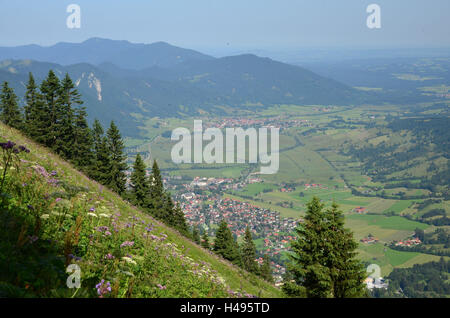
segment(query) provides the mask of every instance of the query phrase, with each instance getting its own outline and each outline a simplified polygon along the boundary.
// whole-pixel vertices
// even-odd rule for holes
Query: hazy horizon
[[[150,43],[162,41],[178,46],[196,49],[247,50],[263,49],[294,50],[300,48],[374,49],[429,48],[450,48],[450,22],[443,13],[449,12],[450,2],[445,0],[435,0],[432,5],[422,0],[399,0],[395,2],[384,0],[338,2],[329,0],[313,1],[303,1],[287,0],[281,3],[273,0],[261,1],[250,0],[243,3],[235,0],[225,1],[196,0],[187,2],[178,0],[149,2],[139,1],[127,2],[99,0],[94,2],[85,0],[57,1],[45,0],[31,3],[20,0],[12,2],[0,0],[0,31],[2,35],[0,46],[15,46],[31,44],[50,46],[59,42],[80,42],[93,37],[105,38],[117,40],[127,40],[133,43]],[[381,29],[369,29],[366,25],[367,5],[377,3],[381,8]],[[66,25],[66,20],[70,13],[66,12],[67,5],[77,3],[81,9],[81,29],[69,29]]]

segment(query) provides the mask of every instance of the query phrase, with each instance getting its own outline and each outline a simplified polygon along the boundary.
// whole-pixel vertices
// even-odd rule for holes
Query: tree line
[[[194,240],[205,248],[209,250],[211,249],[218,255],[249,272],[259,276],[269,282],[273,282],[272,271],[268,255],[263,255],[263,262],[261,265],[256,261],[257,257],[257,250],[249,227],[247,225],[244,236],[243,241],[240,245],[234,238],[232,233],[226,221],[222,219],[215,234],[214,242],[211,247],[206,231],[205,230],[201,238],[197,229],[194,227],[193,234]]]
[[[124,142],[116,124],[112,120],[106,132],[99,121],[95,118],[92,129],[88,126],[86,109],[83,105],[80,94],[68,73],[61,81],[51,69],[46,77],[39,86],[30,72],[24,99],[25,104],[23,108],[19,107],[19,99],[7,82],[3,83],[0,95],[0,120],[6,124],[21,131],[31,139],[49,148],[93,179],[100,183],[167,224],[177,229],[185,235],[189,234],[184,215],[180,208],[175,206],[169,194],[165,191],[159,169],[156,161],[154,161],[151,174],[146,177],[146,168],[140,156],[136,157],[129,186],[127,186],[127,177],[126,172],[128,168]]]

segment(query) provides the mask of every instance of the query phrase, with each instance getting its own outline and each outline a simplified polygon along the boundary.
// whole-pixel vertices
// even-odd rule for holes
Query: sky
[[[450,0],[308,0],[106,0],[41,0],[37,1],[21,0],[0,0],[0,46],[14,46],[27,44],[52,45],[58,42],[81,42],[92,37],[99,37],[141,43],[149,43],[163,41],[176,45],[195,49],[210,48],[221,48],[235,50],[242,48],[262,49],[279,48],[318,47],[393,48],[404,47],[450,47],[450,20],[447,16],[450,11]],[[373,2],[381,7],[381,29],[368,29],[366,22],[368,15],[365,8]],[[69,13],[65,11],[69,4],[78,4],[81,9],[81,29],[70,29],[65,25]]]

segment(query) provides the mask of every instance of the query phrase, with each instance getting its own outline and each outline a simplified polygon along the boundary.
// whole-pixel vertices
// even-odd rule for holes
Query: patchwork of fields
[[[231,178],[242,186],[221,193],[222,197],[250,203],[259,207],[279,212],[282,217],[299,219],[304,213],[306,204],[315,195],[328,205],[335,201],[345,213],[347,227],[351,229],[358,241],[371,234],[379,239],[378,243],[371,245],[360,243],[360,257],[365,261],[378,264],[382,269],[383,275],[387,275],[395,267],[405,267],[438,259],[438,256],[418,253],[395,251],[384,245],[396,240],[404,240],[414,234],[415,228],[430,232],[436,230],[434,226],[405,218],[406,214],[415,218],[433,209],[443,209],[450,217],[450,202],[444,199],[424,206],[423,202],[437,196],[428,189],[421,188],[421,182],[430,164],[427,160],[434,160],[432,164],[444,167],[447,162],[441,158],[418,158],[412,167],[399,166],[399,170],[390,176],[389,184],[374,180],[364,172],[361,162],[354,158],[351,149],[355,146],[380,147],[388,143],[410,144],[414,141],[408,133],[392,133],[386,128],[386,116],[396,116],[406,111],[396,105],[349,107],[325,107],[318,105],[299,106],[295,105],[281,105],[261,110],[257,115],[253,114],[251,119],[262,120],[281,113],[290,120],[307,121],[307,126],[293,127],[286,126],[281,130],[280,141],[280,163],[278,173],[271,175],[259,175],[261,181],[257,183],[245,183],[250,173],[259,171],[258,165],[250,166],[246,164],[186,164],[176,165],[171,161],[170,152],[174,143],[167,132],[181,126],[192,130],[193,118],[156,120],[147,122],[147,137],[151,139],[147,160],[157,159],[164,172],[171,177],[180,176],[185,180],[191,180],[196,177],[217,178]],[[146,151],[143,141],[131,140],[127,144],[131,151]],[[416,176],[416,179],[408,177],[408,182],[418,186],[406,188],[400,184],[405,176]],[[355,212],[357,208],[361,209],[359,214]],[[281,120],[280,127],[285,124]]]

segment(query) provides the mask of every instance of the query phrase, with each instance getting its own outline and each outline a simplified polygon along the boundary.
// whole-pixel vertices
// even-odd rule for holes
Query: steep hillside
[[[281,292],[273,286],[219,258],[135,208],[107,189],[94,182],[46,149],[30,141],[15,130],[0,124],[0,150],[16,158],[11,166],[1,161],[0,180],[0,297],[200,297],[225,297],[242,296],[281,297]],[[65,268],[70,264],[77,264],[81,271],[81,289],[70,289],[65,285],[68,275]],[[16,143],[16,147],[5,143],[9,140]]]

